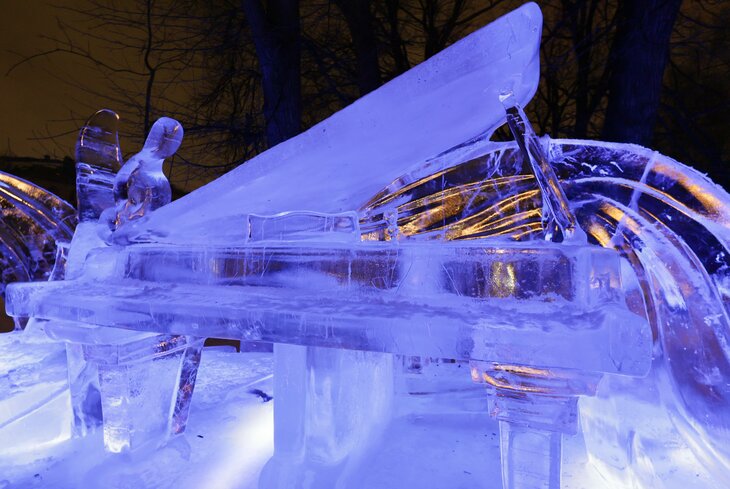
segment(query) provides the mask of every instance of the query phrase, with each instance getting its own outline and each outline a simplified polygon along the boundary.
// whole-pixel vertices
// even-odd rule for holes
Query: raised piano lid
[[[244,241],[245,215],[250,213],[271,215],[283,211],[302,210],[333,213],[357,209],[376,193],[410,168],[468,140],[489,134],[504,121],[504,109],[499,102],[499,93],[511,89],[521,105],[526,105],[535,93],[539,78],[539,49],[542,19],[541,11],[535,3],[528,3],[472,34],[301,134],[274,147],[191,194],[158,210],[146,221],[134,223],[129,235],[133,240],[172,243],[240,243]]]

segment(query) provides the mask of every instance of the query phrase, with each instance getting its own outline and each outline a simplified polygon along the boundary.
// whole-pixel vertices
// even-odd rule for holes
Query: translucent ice
[[[133,225],[129,236],[139,240],[196,243],[241,242],[244,232],[239,213],[266,215],[298,210],[331,213],[352,211],[411,166],[471,139],[487,135],[503,123],[504,113],[498,97],[502,91],[512,90],[518,103],[526,104],[537,89],[539,74],[539,49],[542,15],[536,3],[528,3],[456,43],[300,135],[278,145],[211,183],[155,213],[150,222]],[[285,185],[281,182],[298,182],[294,185]]]
[[[126,242],[126,233],[119,229],[129,222],[148,216],[153,211],[171,202],[171,187],[162,170],[164,159],[173,155],[180,146],[183,136],[182,126],[173,119],[164,117],[157,120],[153,125],[141,151],[129,159],[116,174],[114,182],[114,205],[108,208],[101,217],[101,221],[107,225],[112,237],[105,237],[122,243]]]
[[[360,241],[359,218],[356,212],[329,214],[301,211],[281,213],[273,216],[261,216],[252,214],[247,217],[247,227],[246,242],[251,243],[261,241],[275,241],[322,240],[326,242],[339,241],[345,241],[356,242]]]
[[[500,99],[505,107],[508,125],[522,153],[523,159],[530,162],[531,168],[541,192],[542,208],[541,213],[546,239],[557,242],[568,240],[578,243],[585,243],[585,235],[577,224],[568,201],[552,166],[540,142],[520,105],[516,101],[512,91],[500,95]]]
[[[66,365],[63,345],[51,341],[37,331],[28,331],[0,335],[0,432],[0,459],[32,460],[43,455],[43,450],[71,438],[72,424],[69,392],[66,374]]]
[[[77,190],[77,206],[80,222],[96,222],[103,211],[113,205],[112,195],[108,190],[112,189],[115,175],[121,166],[122,158],[117,135],[119,116],[111,110],[100,110],[89,119],[81,130],[76,146]]]
[[[24,180],[0,171],[0,294],[3,293],[5,285],[12,282],[47,279],[53,267],[56,249],[56,242],[66,242],[70,240],[76,224],[76,215],[72,206],[60,198],[44,189]]]

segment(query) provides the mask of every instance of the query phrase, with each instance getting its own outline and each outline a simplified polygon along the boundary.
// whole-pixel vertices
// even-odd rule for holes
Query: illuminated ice
[[[63,346],[50,340],[40,331],[29,329],[22,336],[18,333],[0,335],[0,393],[0,459],[33,460],[37,452],[42,450],[46,446],[71,438],[73,422],[71,418],[70,399],[66,371],[65,356]]]
[[[611,488],[724,488],[730,484],[730,371],[728,337],[730,196],[694,170],[643,147],[599,142],[539,139],[521,109],[536,90],[541,16],[536,4],[524,5],[302,134],[266,152],[218,180],[166,206],[160,160],[179,144],[183,129],[170,118],[156,123],[145,147],[113,176],[120,163],[114,114],[102,110],[86,124],[79,142],[79,224],[63,268],[48,281],[9,286],[8,311],[42,326],[48,337],[65,341],[75,435],[92,435],[101,421],[105,448],[110,452],[151,453],[161,446],[175,446],[187,424],[204,337],[274,343],[274,449],[257,482],[261,489],[352,487],[427,486],[449,474],[463,486],[511,489],[597,487],[588,466]],[[490,427],[482,445],[472,438],[459,453],[452,433],[479,433],[475,419]],[[516,142],[490,142],[493,129],[507,121]],[[462,480],[476,452],[483,464],[474,480]],[[253,390],[264,402],[272,396]],[[398,436],[412,443],[405,451]]]

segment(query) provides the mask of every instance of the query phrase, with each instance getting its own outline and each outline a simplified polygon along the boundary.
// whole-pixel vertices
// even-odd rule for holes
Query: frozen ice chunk
[[[0,458],[13,457],[19,460],[26,459],[30,460],[43,455],[43,449],[69,439],[72,433],[72,424],[69,392],[66,374],[66,365],[63,345],[49,340],[38,331],[8,333],[0,335],[0,417]]]

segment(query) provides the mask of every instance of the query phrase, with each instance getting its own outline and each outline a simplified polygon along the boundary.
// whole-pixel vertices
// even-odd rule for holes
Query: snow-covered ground
[[[21,433],[12,439],[3,435],[3,423],[0,419],[0,488],[175,488],[257,488],[260,471],[273,452],[273,405],[277,397],[273,391],[271,354],[254,352],[237,353],[231,348],[215,347],[204,350],[186,433],[171,440],[166,446],[117,455],[103,452],[100,432],[85,438],[71,438],[68,431],[49,429],[68,422],[66,392],[53,397],[42,416],[49,424],[45,433],[57,434],[25,451]],[[501,488],[497,424],[487,414],[484,387],[470,383],[468,371],[458,364],[434,363],[424,367],[423,372],[406,374],[399,386],[393,418],[385,434],[373,443],[365,453],[360,473],[354,478],[359,488],[484,488],[497,489]],[[35,384],[51,395],[64,369],[63,346],[13,333],[0,336],[0,383],[10,383],[2,388],[15,395],[0,399],[0,416],[9,416],[9,405],[2,404]],[[566,444],[563,487],[574,489],[607,487],[586,462],[581,438],[579,434]],[[274,402],[263,402],[260,396],[251,393],[253,388],[274,395]]]

